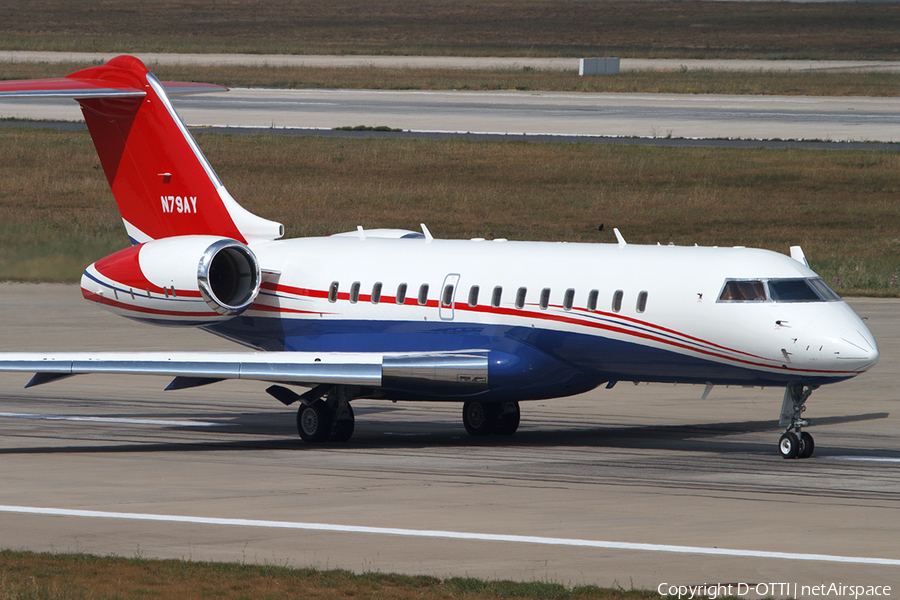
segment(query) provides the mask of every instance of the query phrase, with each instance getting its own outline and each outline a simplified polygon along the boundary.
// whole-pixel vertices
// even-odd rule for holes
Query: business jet
[[[0,97],[71,97],[80,105],[132,245],[96,262],[85,269],[80,284],[84,299],[121,316],[156,325],[199,328],[249,348],[236,352],[0,353],[0,370],[35,373],[26,388],[86,373],[155,374],[173,377],[167,389],[180,390],[236,378],[271,383],[266,392],[286,405],[298,402],[297,429],[305,442],[346,442],[354,431],[353,399],[460,402],[465,429],[473,436],[512,435],[519,425],[521,401],[564,397],[623,382],[660,382],[704,385],[704,400],[714,386],[756,386],[784,388],[778,449],[784,458],[809,458],[815,446],[803,413],[814,388],[846,380],[868,370],[878,361],[878,345],[861,319],[810,269],[799,246],[789,256],[761,249],[629,244],[616,229],[617,243],[559,243],[437,239],[427,230],[364,229],[323,237],[282,240],[284,226],[249,213],[229,194],[171,104],[169,95],[226,90],[215,85],[160,82],[136,57],[122,56],[63,78],[0,82]]]

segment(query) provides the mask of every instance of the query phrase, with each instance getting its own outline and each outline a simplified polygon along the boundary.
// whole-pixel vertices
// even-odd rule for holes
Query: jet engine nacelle
[[[261,274],[256,255],[244,244],[232,239],[213,236],[191,235],[159,239],[124,249],[98,261],[84,271],[81,286],[84,297],[122,315],[141,320],[174,325],[201,325],[226,320],[240,314],[253,303],[260,290]]]

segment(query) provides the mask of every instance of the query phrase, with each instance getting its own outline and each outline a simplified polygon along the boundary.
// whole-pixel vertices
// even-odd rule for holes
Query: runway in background
[[[325,129],[360,126],[383,127],[416,132],[437,132],[645,138],[844,141],[855,142],[900,142],[900,104],[893,98],[652,94],[610,94],[543,92],[402,91],[305,89],[299,90],[235,89],[228,92],[176,98],[173,103],[189,126]],[[81,121],[80,107],[72,100],[3,99],[0,103],[0,117],[62,121]]]

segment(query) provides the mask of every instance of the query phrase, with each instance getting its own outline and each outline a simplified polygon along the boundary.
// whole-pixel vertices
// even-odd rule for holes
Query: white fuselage
[[[383,238],[370,233],[258,243],[251,246],[267,276],[258,299],[241,317],[208,328],[222,335],[261,349],[336,352],[448,352],[478,350],[495,351],[507,361],[533,362],[535,397],[553,395],[537,379],[568,380],[572,393],[618,380],[755,385],[813,385],[846,379],[870,368],[878,358],[877,343],[858,316],[841,300],[789,301],[721,301],[726,280],[786,280],[818,278],[812,270],[787,256],[758,249],[598,244]],[[398,288],[407,290],[404,301],[397,303]],[[428,285],[424,304],[419,302],[423,285]],[[494,289],[501,288],[499,304]]]

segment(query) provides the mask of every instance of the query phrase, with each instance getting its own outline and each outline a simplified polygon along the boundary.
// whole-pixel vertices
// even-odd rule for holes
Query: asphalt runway
[[[779,140],[812,140],[858,142],[900,142],[900,105],[895,98],[841,97],[692,95],[688,94],[610,94],[508,91],[402,91],[309,89],[287,90],[238,88],[227,92],[176,98],[172,101],[188,126],[212,126],[327,129],[358,126],[383,127],[420,132],[457,132],[573,136],[613,136],[647,138]],[[80,108],[71,100],[9,98],[0,101],[0,118],[81,121]]]
[[[850,302],[876,335],[882,360],[869,374],[815,391],[806,414],[815,420],[816,455],[809,460],[785,461],[776,452],[781,389],[716,388],[705,402],[698,386],[622,385],[566,399],[523,403],[521,430],[511,438],[470,439],[463,430],[459,405],[356,401],[357,431],[349,444],[310,446],[297,440],[293,411],[267,396],[261,383],[231,381],[180,392],[163,392],[167,379],[146,377],[81,376],[25,390],[28,374],[0,374],[0,531],[6,548],[256,562],[380,571],[657,588],[661,584],[736,583],[784,583],[789,586],[760,590],[776,596],[803,595],[791,585],[891,585],[900,590],[900,430],[896,373],[900,372],[900,300],[854,299]],[[0,350],[236,349],[202,332],[139,325],[87,305],[74,285],[0,284]]]

